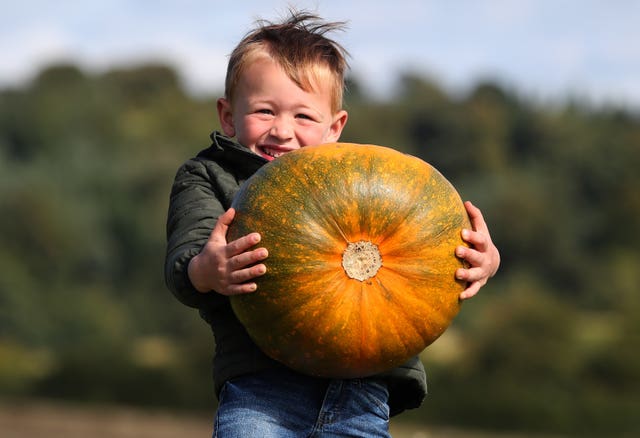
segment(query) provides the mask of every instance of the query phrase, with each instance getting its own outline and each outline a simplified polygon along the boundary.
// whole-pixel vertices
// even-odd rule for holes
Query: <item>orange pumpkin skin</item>
[[[469,219],[457,191],[436,169],[419,159],[382,146],[337,143],[305,148],[291,152],[266,165],[245,183],[232,203],[237,213],[227,235],[228,242],[254,231],[262,235],[261,245],[268,249],[267,273],[257,279],[257,292],[230,298],[233,310],[255,343],[269,356],[300,372],[324,377],[351,378],[372,375],[400,365],[423,350],[444,332],[459,311],[459,295],[466,284],[455,279],[455,270],[465,264],[453,254],[457,245],[465,244],[460,237],[461,228],[470,228]],[[364,270],[354,278],[344,269],[350,265],[356,268],[364,264]],[[351,261],[342,261],[347,247],[351,253]]]

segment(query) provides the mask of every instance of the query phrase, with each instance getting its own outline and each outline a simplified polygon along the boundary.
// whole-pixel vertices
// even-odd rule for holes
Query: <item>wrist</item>
[[[201,274],[201,258],[200,253],[192,258],[189,262],[187,269],[188,278],[192,285],[197,291],[201,293],[205,293],[209,292],[212,288],[207,287],[205,280],[206,280]]]

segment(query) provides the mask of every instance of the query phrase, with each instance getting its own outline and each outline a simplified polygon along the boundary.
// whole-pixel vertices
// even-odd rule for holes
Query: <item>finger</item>
[[[263,264],[258,264],[253,266],[238,270],[232,272],[229,278],[230,284],[235,285],[246,283],[266,273],[266,266]]]
[[[479,250],[483,251],[487,248],[489,240],[488,235],[483,232],[474,231],[466,229],[461,230],[461,236],[463,240]]]
[[[257,284],[253,282],[248,283],[234,284],[229,286],[224,294],[228,296],[245,294],[255,292],[257,289]]]
[[[248,266],[254,264],[267,258],[268,256],[268,251],[264,248],[259,248],[255,250],[243,252],[235,256],[230,259],[230,266],[233,271],[237,271],[243,269]],[[240,280],[245,282],[246,280]]]
[[[238,255],[247,251],[261,241],[261,235],[258,233],[251,233],[241,237],[233,241],[228,243],[226,250],[227,256],[230,258],[234,256]]]
[[[480,267],[475,267],[468,269],[460,268],[457,270],[455,275],[458,280],[466,281],[470,283],[474,282],[478,282],[481,286],[487,283],[487,276],[484,269]]]
[[[468,286],[459,296],[460,300],[466,300],[473,297],[474,296],[478,293],[481,287],[481,285],[477,282],[473,282],[475,283],[470,283]]]
[[[484,254],[480,251],[464,246],[458,246],[455,251],[456,256],[464,260],[468,263],[473,267],[481,266],[485,259]]]

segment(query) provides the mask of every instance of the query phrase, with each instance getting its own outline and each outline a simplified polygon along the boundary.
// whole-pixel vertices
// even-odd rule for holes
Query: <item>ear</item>
[[[219,98],[217,102],[217,109],[220,123],[223,131],[226,136],[231,137],[235,137],[235,128],[233,120],[233,116],[231,104],[226,98]]]
[[[326,142],[337,142],[341,135],[343,129],[347,122],[348,118],[348,113],[344,110],[340,110],[336,114],[325,139]]]

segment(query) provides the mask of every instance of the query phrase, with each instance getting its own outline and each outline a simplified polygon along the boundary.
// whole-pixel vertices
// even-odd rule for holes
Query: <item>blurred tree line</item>
[[[451,97],[431,79],[410,73],[400,77],[394,98],[372,100],[351,78],[346,103],[351,117],[341,140],[390,146],[418,156],[436,166],[463,195],[481,207],[503,259],[501,269],[476,298],[466,303],[452,327],[423,353],[432,392],[421,409],[404,414],[400,420],[478,428],[562,433],[622,435],[640,432],[640,329],[640,249],[640,116],[634,110],[609,106],[595,107],[577,99],[547,105],[525,99],[495,83],[480,83],[463,96]],[[166,210],[171,182],[179,165],[208,144],[208,132],[218,128],[214,97],[187,95],[173,69],[162,65],[147,65],[89,75],[72,64],[49,66],[24,88],[0,90],[0,392],[2,398],[40,397],[205,410],[214,408],[210,371],[212,336],[193,310],[178,304],[163,283]]]

